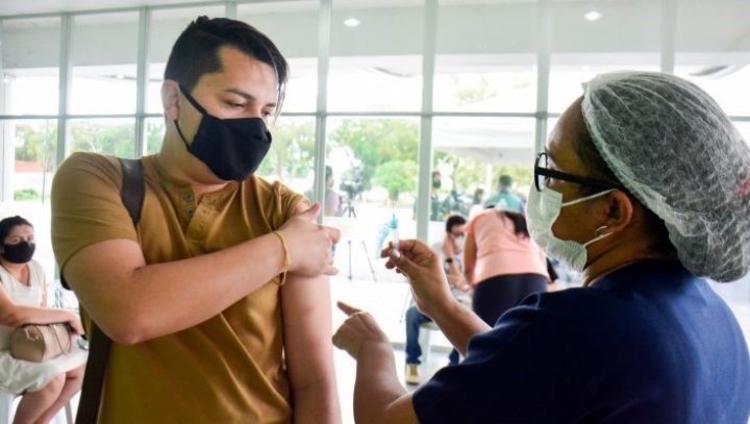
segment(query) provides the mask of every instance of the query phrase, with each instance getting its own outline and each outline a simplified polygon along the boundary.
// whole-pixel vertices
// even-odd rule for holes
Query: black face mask
[[[186,146],[188,151],[204,163],[216,176],[225,181],[229,180],[242,181],[248,178],[258,168],[270,149],[272,138],[263,120],[258,118],[220,119],[208,114],[204,108],[189,94],[187,90],[180,86],[181,91],[185,97],[202,116],[200,124],[191,144],[187,142],[176,120],[174,121],[179,134]]]
[[[33,256],[35,249],[35,245],[24,241],[17,244],[3,244],[3,251],[2,256],[9,262],[17,264],[23,264],[29,262]]]
[[[441,181],[439,180],[433,180],[432,183],[432,187],[435,189],[440,189],[441,187]]]

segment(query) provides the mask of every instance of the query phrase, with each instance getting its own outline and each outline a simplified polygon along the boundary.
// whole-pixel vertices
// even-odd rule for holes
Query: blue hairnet
[[[676,248],[679,259],[692,273],[719,281],[734,281],[750,271],[750,148],[725,114],[712,98],[694,84],[669,74],[642,72],[617,72],[599,75],[586,85],[582,108],[584,120],[595,146],[621,183],[638,199],[665,222],[671,242]]]

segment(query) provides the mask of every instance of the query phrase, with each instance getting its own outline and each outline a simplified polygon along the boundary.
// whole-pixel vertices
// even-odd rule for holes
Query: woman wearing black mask
[[[83,333],[79,318],[71,312],[47,307],[47,281],[41,264],[32,259],[35,250],[34,229],[30,222],[18,215],[0,220],[0,317],[0,391],[23,396],[15,413],[14,423],[48,423],[81,387],[87,353],[77,347],[69,353],[41,363],[29,362],[13,358],[9,351],[10,332],[16,327],[31,323],[42,324],[66,322],[77,335]]]

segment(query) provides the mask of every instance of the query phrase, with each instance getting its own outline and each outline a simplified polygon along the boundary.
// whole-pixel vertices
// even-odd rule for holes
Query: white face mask
[[[534,241],[551,256],[564,263],[573,270],[581,272],[587,263],[587,247],[592,244],[610,235],[611,233],[604,234],[597,236],[585,243],[559,239],[553,234],[552,226],[564,207],[594,199],[615,191],[612,189],[589,196],[563,203],[561,193],[545,187],[540,193],[532,183],[529,193],[527,204],[527,222],[529,233]]]

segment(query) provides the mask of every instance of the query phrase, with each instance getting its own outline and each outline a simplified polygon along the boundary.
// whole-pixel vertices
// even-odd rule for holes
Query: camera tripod
[[[350,218],[356,218],[357,216],[353,205],[351,196],[348,196],[341,215]],[[377,283],[377,278],[375,272],[368,250],[366,246],[365,240],[361,240],[363,251],[364,251],[373,281]],[[352,281],[352,239],[348,238],[347,242],[348,246],[348,279]]]
[[[341,212],[341,216],[345,216],[349,218],[355,218],[357,217],[356,212],[353,205],[352,204],[352,199],[350,194],[347,198],[346,202]]]

